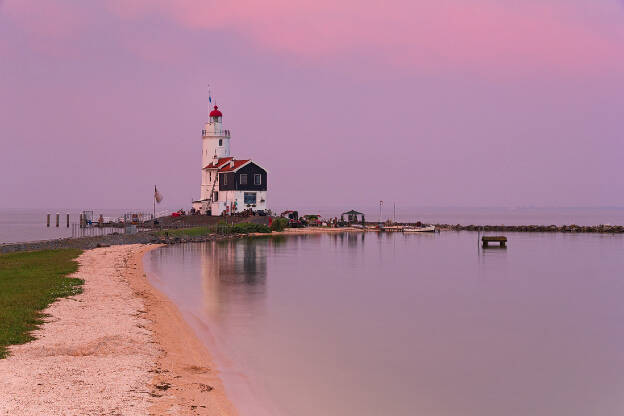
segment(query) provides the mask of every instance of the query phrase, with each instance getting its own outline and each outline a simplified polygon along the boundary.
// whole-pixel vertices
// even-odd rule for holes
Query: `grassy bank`
[[[271,229],[265,225],[245,222],[233,224],[219,224],[208,226],[201,226],[189,228],[162,230],[157,233],[161,236],[180,237],[195,237],[213,234],[218,234],[222,235],[233,234],[266,233],[270,233]]]
[[[4,358],[7,354],[7,345],[26,343],[33,339],[31,332],[41,324],[44,316],[41,311],[58,298],[72,295],[80,292],[81,279],[66,277],[77,270],[78,265],[75,259],[81,254],[81,250],[73,249],[62,249],[5,254],[0,255],[0,358]]]

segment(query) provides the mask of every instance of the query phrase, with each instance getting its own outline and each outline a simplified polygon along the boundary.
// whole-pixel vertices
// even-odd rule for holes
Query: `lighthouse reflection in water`
[[[150,252],[144,260],[149,279],[175,302],[214,358],[230,397],[242,416],[279,415],[372,415],[553,416],[622,414],[621,388],[624,384],[624,281],[620,271],[624,269],[623,236],[508,233],[509,249],[484,250],[478,247],[476,234],[447,232],[434,235],[404,235],[400,233],[348,233],[259,238],[167,246]]]

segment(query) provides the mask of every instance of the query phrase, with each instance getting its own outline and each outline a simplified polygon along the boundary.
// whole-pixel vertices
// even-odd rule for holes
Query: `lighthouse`
[[[230,130],[223,128],[223,112],[215,105],[209,114],[209,120],[204,125],[202,132],[201,183],[200,198],[193,202],[193,208],[202,214],[213,215],[225,215],[232,214],[246,210],[256,213],[265,213],[267,204],[267,171],[250,159],[236,159],[230,155],[230,145],[231,135]]]

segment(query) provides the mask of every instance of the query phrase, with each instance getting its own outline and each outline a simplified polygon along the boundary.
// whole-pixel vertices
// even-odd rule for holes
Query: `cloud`
[[[622,37],[607,36],[573,13],[573,9],[559,3],[531,2],[511,3],[489,0],[382,1],[372,0],[345,1],[310,0],[296,1],[280,0],[223,2],[186,0],[109,0],[111,10],[123,19],[136,19],[149,14],[157,14],[192,30],[234,30],[258,46],[304,60],[329,59],[347,53],[360,53],[393,66],[427,69],[462,67],[478,70],[504,69],[522,71],[549,70],[581,72],[607,69],[616,66],[621,69],[624,55],[621,45]]]
[[[105,0],[96,6],[87,2],[68,0],[5,0],[1,12],[23,29],[39,47],[55,41],[57,49],[89,27],[90,23],[98,20],[103,9],[117,18],[130,22],[155,18],[171,22],[189,31],[229,33],[268,53],[280,54],[298,62],[330,65],[357,55],[358,61],[377,69],[382,68],[409,73],[414,71],[434,73],[441,70],[463,70],[493,74],[518,74],[546,72],[580,74],[614,72],[624,70],[624,28],[610,20],[584,14],[578,3],[554,1],[454,0],[313,0],[240,0],[233,2],[206,0]],[[182,52],[177,53],[179,42],[163,40],[161,49],[150,39],[144,40],[140,37],[125,39],[125,47],[146,59],[176,59]]]

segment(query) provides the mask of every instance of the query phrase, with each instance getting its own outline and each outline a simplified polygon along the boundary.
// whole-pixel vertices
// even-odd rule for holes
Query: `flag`
[[[163,200],[163,197],[161,193],[159,193],[155,185],[154,197],[156,202],[159,203]]]

